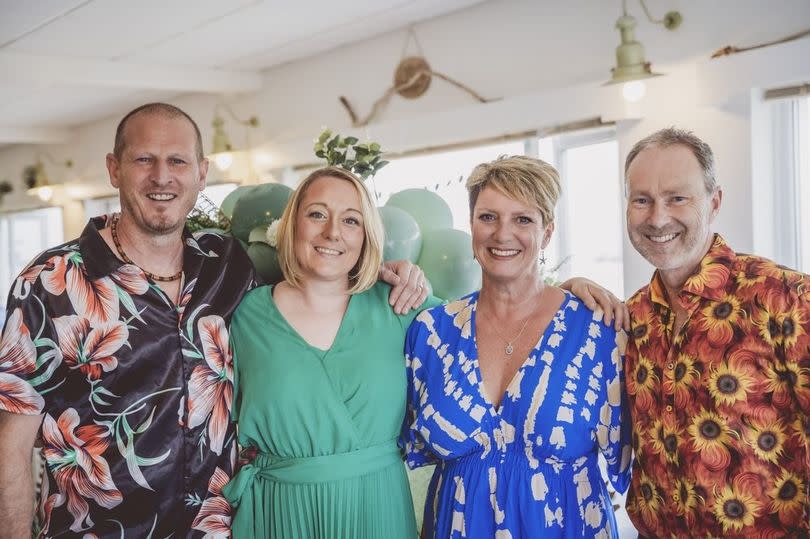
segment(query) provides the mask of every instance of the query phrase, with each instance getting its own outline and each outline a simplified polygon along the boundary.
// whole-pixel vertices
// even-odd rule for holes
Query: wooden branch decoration
[[[381,111],[388,103],[395,93],[411,99],[421,96],[427,89],[433,76],[445,81],[468,94],[481,103],[486,103],[493,100],[485,98],[467,86],[442,73],[432,70],[424,59],[420,57],[409,57],[400,62],[395,75],[395,83],[384,92],[382,96],[375,101],[368,115],[360,119],[345,96],[340,96],[339,100],[346,110],[352,122],[352,127],[363,127],[369,124]]]
[[[808,29],[779,39],[764,43],[746,47],[726,46],[714,52],[710,57],[713,59],[733,54],[757,49],[784,43],[805,37],[810,35],[810,29]]]

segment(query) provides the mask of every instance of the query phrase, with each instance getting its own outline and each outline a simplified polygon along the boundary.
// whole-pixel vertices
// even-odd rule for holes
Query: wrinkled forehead
[[[196,131],[193,125],[183,115],[175,115],[164,112],[145,111],[130,117],[122,128],[122,154],[136,146],[157,147],[170,147],[177,151],[194,154],[198,154]]]
[[[627,192],[645,191],[655,191],[666,192],[675,190],[679,191],[699,189],[704,189],[705,180],[703,171],[697,159],[688,147],[678,144],[666,146],[652,146],[640,151],[628,168],[626,178]]]

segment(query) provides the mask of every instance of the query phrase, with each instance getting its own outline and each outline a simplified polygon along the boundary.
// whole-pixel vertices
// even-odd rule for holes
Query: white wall
[[[619,141],[622,158],[636,140],[668,124],[692,129],[714,147],[725,203],[716,226],[737,250],[750,251],[754,245],[752,213],[754,181],[751,124],[752,89],[805,81],[810,77],[810,39],[710,61],[711,51],[730,44],[742,46],[773,39],[804,29],[810,19],[810,3],[805,0],[674,0],[647,0],[650,8],[657,17],[672,8],[683,12],[683,26],[674,33],[647,22],[637,2],[628,1],[629,12],[638,18],[637,34],[656,70],[669,74],[649,81],[646,100],[636,106],[628,106],[619,98],[619,87],[600,87],[608,77],[619,35],[613,26],[622,3],[591,0],[494,0],[417,25],[416,32],[423,51],[433,68],[467,84],[484,96],[502,99],[484,105],[437,79],[426,95],[414,102],[395,97],[376,123],[354,132],[381,142],[386,149],[397,151],[514,132],[597,116],[619,122]],[[401,30],[266,71],[264,89],[255,95],[226,98],[240,116],[259,115],[263,126],[251,137],[273,156],[273,168],[312,161],[312,139],[324,125],[349,133],[349,121],[337,98],[345,94],[362,117],[390,83],[407,34]],[[59,158],[73,157],[78,167],[68,175],[74,198],[109,193],[103,157],[111,148],[117,117],[77,128],[72,144],[46,149]],[[207,96],[184,96],[171,100],[200,121],[205,143],[210,142],[213,107],[218,98]],[[0,150],[0,177],[17,178],[22,167],[33,159],[35,148],[20,146]],[[648,280],[651,270],[627,243],[626,247],[625,291],[632,292]],[[65,224],[67,237],[80,233],[84,220],[79,203],[66,205]],[[7,209],[33,206],[33,200],[18,189],[4,202]],[[229,131],[236,144],[244,134],[231,125]],[[271,171],[262,169],[260,179],[268,180]],[[56,180],[56,168],[48,167]]]

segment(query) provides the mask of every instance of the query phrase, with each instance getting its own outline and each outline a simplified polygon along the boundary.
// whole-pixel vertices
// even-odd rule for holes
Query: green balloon
[[[423,233],[422,250],[418,263],[432,284],[434,295],[444,299],[455,299],[479,289],[481,285],[481,268],[473,256],[471,241],[471,236],[465,232],[453,229],[433,230]]]
[[[236,202],[231,220],[231,229],[234,236],[247,242],[251,230],[261,225],[269,225],[272,221],[280,218],[293,190],[284,185],[276,183],[269,183],[254,186],[247,196],[241,196]]]
[[[245,194],[256,187],[254,184],[249,186],[238,186],[225,197],[220,207],[220,211],[229,219],[231,219],[233,215],[233,210],[238,199]]]
[[[248,243],[261,242],[267,243],[266,234],[267,229],[267,225],[261,225],[254,228],[249,234]]]
[[[275,284],[283,280],[283,275],[280,268],[276,249],[264,243],[257,242],[249,245],[247,249],[247,253],[258,273],[266,284]]]
[[[385,206],[393,206],[404,210],[410,214],[417,222],[423,235],[429,230],[444,229],[453,229],[453,219],[451,211],[447,203],[437,194],[431,191],[413,188],[394,193],[389,199]]]
[[[407,212],[395,206],[378,207],[385,231],[384,250],[383,257],[385,261],[406,259],[414,263],[418,260],[422,243],[422,238],[419,226],[413,217]]]

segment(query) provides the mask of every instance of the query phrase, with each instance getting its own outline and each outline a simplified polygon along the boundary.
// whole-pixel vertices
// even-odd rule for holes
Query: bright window
[[[798,269],[805,273],[810,273],[810,96],[796,100],[795,106],[796,124],[794,133],[795,139],[794,146],[797,150],[796,163],[796,171],[793,178],[799,205],[797,215],[797,252]]]
[[[772,206],[773,221],[769,233],[773,246],[771,255],[779,263],[806,273],[810,272],[810,96],[776,100],[769,104],[772,132],[771,146],[772,172],[773,179],[769,202]]]
[[[63,242],[63,217],[61,208],[52,207],[28,211],[12,212],[0,216],[0,287],[2,287],[2,296],[0,300],[2,307],[0,317],[5,317],[5,303],[11,286],[16,277],[38,254],[47,249]]]
[[[562,179],[563,193],[557,208],[554,250],[550,259],[562,264],[558,273],[561,280],[574,276],[583,276],[593,280],[612,291],[618,297],[624,297],[623,265],[622,184],[620,173],[618,144],[612,130],[601,130],[592,132],[561,135],[550,139],[554,154],[553,163],[559,171]],[[548,141],[540,145],[541,149],[548,147]]]

